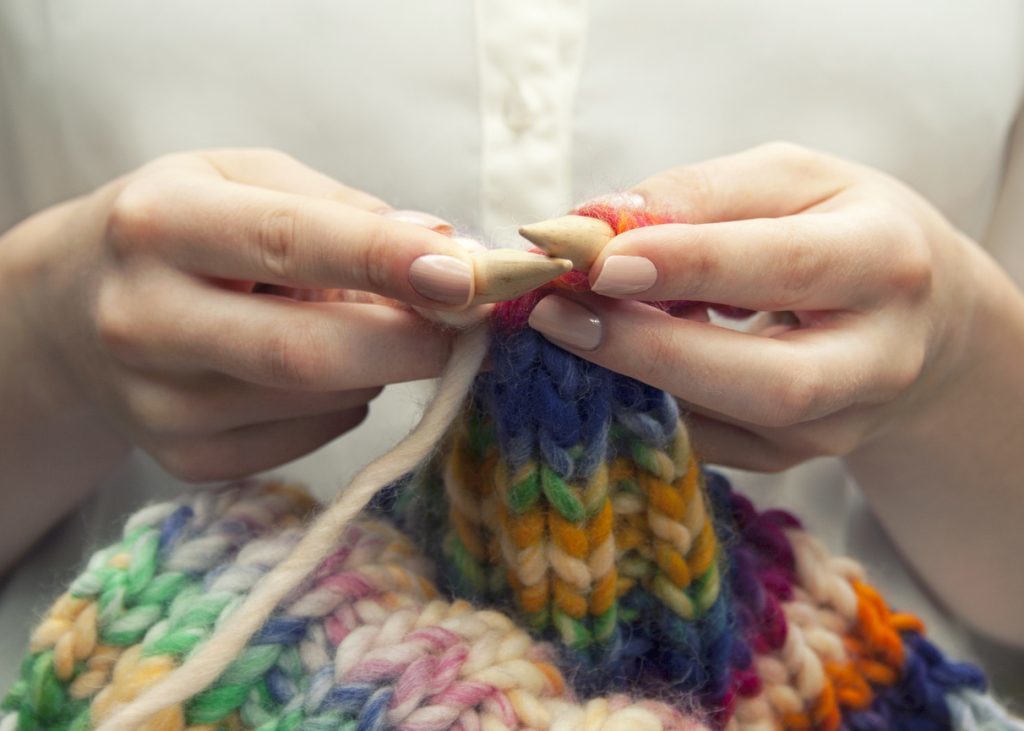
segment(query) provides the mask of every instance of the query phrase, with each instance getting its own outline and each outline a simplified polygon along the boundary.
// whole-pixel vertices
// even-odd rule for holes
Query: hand
[[[47,398],[67,411],[88,409],[94,430],[107,430],[125,445],[140,445],[176,476],[195,481],[229,478],[276,466],[312,450],[358,424],[384,384],[435,376],[443,368],[449,349],[448,336],[390,298],[419,306],[451,308],[414,290],[410,277],[410,263],[424,254],[437,254],[467,264],[466,248],[444,235],[408,221],[377,198],[347,187],[273,151],[223,150],[163,157],[85,197],[40,214],[7,234],[3,252],[7,308],[34,346],[21,360],[31,362],[31,379],[44,379]],[[470,294],[466,291],[423,289],[456,305]]]
[[[770,144],[736,155],[662,173],[633,188],[648,208],[683,222],[625,231],[604,247],[589,274],[593,291],[607,297],[580,297],[576,303],[550,296],[535,311],[530,323],[583,357],[667,390],[683,402],[697,447],[708,462],[772,472],[819,455],[844,455],[910,419],[943,397],[945,387],[970,366],[963,348],[989,268],[978,248],[917,194],[880,172],[788,144]],[[633,300],[702,300],[774,314],[757,316],[748,333],[709,324],[704,316],[681,320]]]

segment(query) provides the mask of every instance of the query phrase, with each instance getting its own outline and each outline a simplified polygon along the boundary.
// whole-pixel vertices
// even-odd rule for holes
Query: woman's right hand
[[[141,446],[173,474],[191,481],[225,479],[271,468],[309,452],[359,423],[383,385],[438,375],[447,357],[449,337],[394,301],[441,309],[457,307],[469,300],[471,264],[465,248],[424,221],[418,226],[377,198],[345,186],[276,151],[220,150],[162,157],[84,197],[40,213],[3,236],[0,257],[9,321],[18,323],[32,347],[27,355],[33,377],[48,379],[44,390],[53,403],[90,411],[96,425],[124,444]],[[269,291],[333,290],[329,302],[274,295],[258,284],[278,285]],[[445,256],[424,261],[417,269],[427,276],[409,277],[412,261],[429,254]]]

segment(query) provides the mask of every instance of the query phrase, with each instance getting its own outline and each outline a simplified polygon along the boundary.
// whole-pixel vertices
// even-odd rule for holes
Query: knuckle
[[[100,286],[94,305],[93,320],[96,331],[101,343],[115,355],[125,354],[133,351],[140,334],[134,307],[121,284],[113,280],[107,280]]]
[[[117,194],[112,201],[107,220],[107,239],[119,252],[126,253],[157,238],[165,227],[165,197],[157,178],[153,176],[145,176],[126,184]]]
[[[926,235],[920,225],[908,217],[904,217],[896,227],[894,234],[898,253],[890,270],[890,281],[896,291],[913,300],[918,300],[926,296],[931,291],[934,268],[933,253]]]
[[[773,140],[758,147],[767,157],[788,165],[803,168],[817,168],[825,158],[821,153],[799,144],[786,140]]]
[[[269,162],[284,163],[292,163],[296,162],[295,158],[279,149],[275,147],[249,147],[241,151],[255,158],[261,158]]]
[[[636,349],[637,361],[637,367],[634,376],[639,380],[649,383],[664,383],[663,373],[667,371],[673,372],[672,364],[678,359],[678,351],[667,329],[659,330],[651,328],[641,333],[635,342],[642,342],[644,347]]]
[[[143,166],[140,170],[157,171],[186,168],[194,166],[197,158],[196,153],[192,152],[179,152],[181,151],[161,154]]]
[[[704,220],[700,212],[716,210],[715,189],[707,170],[702,165],[685,165],[668,170],[655,179],[657,185],[666,187],[673,192],[673,205],[678,211],[680,220],[684,222],[690,220]]]
[[[757,149],[766,153],[771,156],[783,158],[798,158],[809,154],[813,154],[809,149],[801,145],[788,140],[780,139],[776,139],[760,144]]]
[[[823,398],[825,394],[825,382],[816,369],[807,364],[790,370],[785,380],[776,384],[766,402],[768,407],[760,422],[761,426],[774,427],[788,427],[814,418],[820,414]]]
[[[814,238],[807,232],[795,228],[787,234],[787,242],[781,246],[776,259],[779,264],[777,282],[766,298],[765,309],[772,311],[782,311],[798,309],[800,304],[822,279],[827,265],[827,252],[822,242]]]
[[[149,452],[167,472],[181,480],[195,484],[239,477],[244,471],[208,444],[191,440],[176,440],[171,443],[160,445]]]
[[[895,398],[902,394],[919,380],[924,371],[927,355],[927,348],[923,342],[918,342],[904,347],[902,357],[888,361],[889,373],[885,388],[879,396],[880,400],[885,401]]]
[[[256,159],[262,162],[281,164],[293,164],[297,162],[296,158],[280,149],[262,146],[247,148],[241,148],[237,150],[240,155]]]
[[[821,152],[790,141],[777,140],[760,145],[757,149],[764,157],[769,165],[779,170],[786,170],[795,178],[802,178],[815,181],[819,184],[832,179],[840,169],[846,170],[848,166],[841,160]]]
[[[361,270],[357,275],[356,280],[364,282],[369,290],[378,293],[386,293],[390,291],[390,275],[391,267],[396,259],[396,253],[400,247],[399,242],[395,241],[386,222],[382,221],[372,226],[368,237],[362,250],[357,263]]]
[[[678,273],[678,279],[689,299],[700,299],[704,294],[716,281],[720,281],[723,274],[720,256],[715,251],[712,242],[708,241],[706,235],[701,227],[693,227],[693,238],[684,245],[676,249],[677,255],[674,264]]]
[[[858,442],[853,433],[848,430],[827,428],[819,424],[815,424],[791,431],[787,436],[787,451],[801,462],[818,457],[841,457],[846,455],[856,447]]]
[[[159,155],[146,162],[122,179],[132,183],[156,177],[160,178],[165,175],[178,175],[182,170],[195,166],[196,156],[193,152],[174,152]]]
[[[781,473],[806,461],[807,457],[802,455],[794,450],[782,448],[774,448],[765,452],[759,460],[748,468],[763,472],[773,474]]]
[[[280,386],[301,389],[322,388],[330,378],[330,359],[324,345],[329,335],[320,324],[308,322],[279,329],[268,339],[268,346],[264,353],[264,370],[271,382]]]
[[[296,262],[296,246],[300,217],[298,206],[294,204],[284,204],[269,209],[257,217],[252,239],[258,266],[271,277],[279,281],[288,281],[293,274]]]
[[[204,427],[208,421],[205,411],[201,406],[181,394],[163,388],[149,387],[139,387],[130,390],[126,396],[127,406],[134,420],[149,433],[158,437],[174,437],[201,434],[207,431]]]

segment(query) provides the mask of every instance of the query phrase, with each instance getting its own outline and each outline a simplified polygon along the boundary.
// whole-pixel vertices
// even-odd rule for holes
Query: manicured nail
[[[422,296],[437,302],[448,304],[464,304],[469,300],[472,286],[472,271],[469,264],[459,259],[443,255],[424,255],[414,260],[409,270],[409,279],[414,289]]]
[[[592,287],[593,291],[603,295],[616,296],[636,295],[646,291],[655,284],[658,274],[655,265],[647,258],[636,256],[615,255],[608,257],[605,261],[600,274]]]
[[[454,230],[453,225],[445,220],[431,214],[425,212],[413,210],[391,210],[384,214],[385,218],[421,226],[445,235],[450,235]]]
[[[602,339],[602,325],[598,317],[581,305],[558,296],[550,295],[539,302],[532,311],[528,321],[530,326],[552,340],[565,344],[573,348],[590,351],[597,348]]]

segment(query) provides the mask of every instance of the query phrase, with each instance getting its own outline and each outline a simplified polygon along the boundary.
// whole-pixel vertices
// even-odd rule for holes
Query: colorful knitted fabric
[[[831,556],[788,512],[758,511],[722,477],[698,464],[671,396],[568,354],[524,326],[530,298],[497,310],[490,370],[479,375],[462,414],[433,460],[407,479],[382,491],[369,513],[345,530],[332,554],[287,598],[214,684],[184,703],[161,710],[140,727],[148,730],[319,731],[550,729],[565,731],[685,729],[1024,730],[985,693],[985,677],[973,666],[950,661],[927,639],[919,619],[889,607],[853,560]],[[19,678],[2,703],[0,731],[89,730],[177,667],[224,623],[262,576],[285,559],[320,506],[293,486],[248,482],[145,508],[128,520],[121,541],[97,553],[35,630]]]

